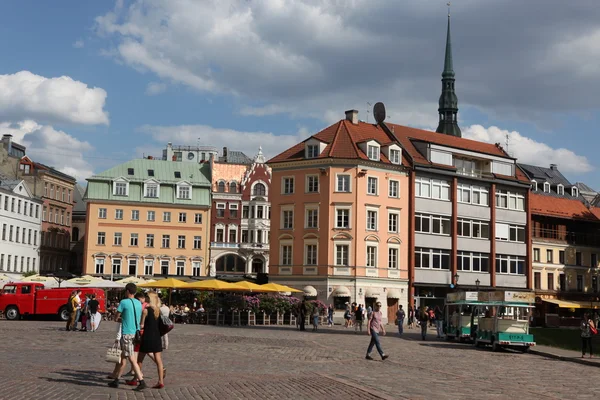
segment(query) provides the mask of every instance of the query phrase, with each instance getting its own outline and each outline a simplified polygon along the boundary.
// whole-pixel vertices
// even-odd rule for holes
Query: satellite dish
[[[383,123],[386,117],[386,112],[384,104],[382,102],[378,102],[374,105],[373,110],[373,114],[375,119],[378,124]]]

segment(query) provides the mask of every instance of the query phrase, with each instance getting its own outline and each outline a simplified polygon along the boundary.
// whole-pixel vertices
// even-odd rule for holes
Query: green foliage
[[[23,275],[23,277],[27,277],[31,276],[36,275],[36,272],[34,271],[31,271],[23,273],[22,277]]]

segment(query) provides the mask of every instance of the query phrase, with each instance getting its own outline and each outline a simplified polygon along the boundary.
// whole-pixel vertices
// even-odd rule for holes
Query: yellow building
[[[84,259],[84,270],[86,274],[116,277],[135,276],[204,276],[208,274],[210,219],[210,173],[208,164],[184,163],[175,163],[168,161],[143,159],[127,162],[88,179],[88,187],[86,192],[87,208]]]

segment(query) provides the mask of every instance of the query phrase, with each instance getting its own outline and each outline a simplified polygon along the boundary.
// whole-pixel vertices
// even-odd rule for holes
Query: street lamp
[[[458,273],[455,273],[453,277],[454,277],[454,282],[456,286],[458,283],[459,277]]]
[[[480,281],[478,278],[475,282],[477,292],[479,291]]]

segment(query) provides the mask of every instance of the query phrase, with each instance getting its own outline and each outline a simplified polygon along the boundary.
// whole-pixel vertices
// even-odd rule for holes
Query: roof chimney
[[[223,147],[223,162],[227,163],[228,149],[227,147]]]
[[[558,170],[557,169],[557,164],[550,164],[550,169],[554,171]]]
[[[356,125],[358,124],[358,110],[350,109],[352,110],[349,110],[345,111],[346,119],[347,120]]]
[[[4,147],[10,155],[11,152],[12,142],[12,135],[10,134],[4,134],[2,137],[2,142]]]

